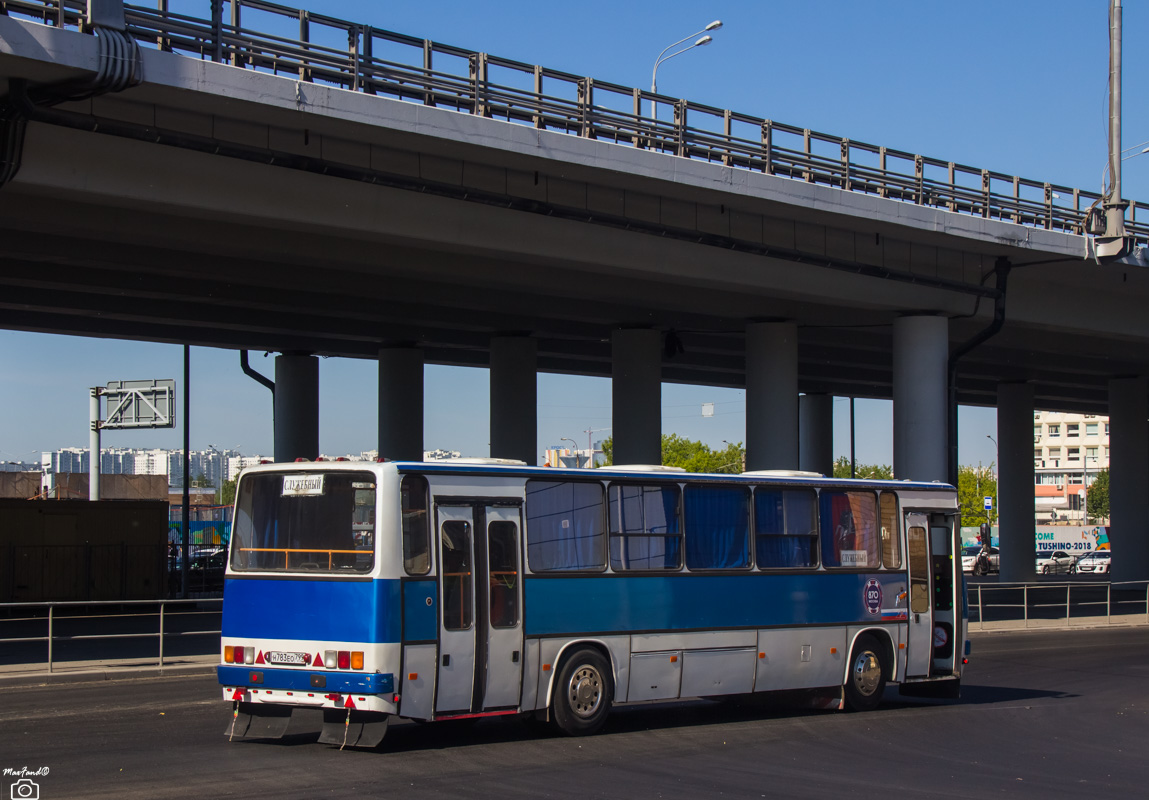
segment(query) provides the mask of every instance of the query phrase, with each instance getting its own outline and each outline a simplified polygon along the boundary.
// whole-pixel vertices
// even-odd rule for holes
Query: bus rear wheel
[[[844,688],[846,704],[849,709],[855,711],[868,711],[876,708],[882,698],[886,682],[886,670],[884,662],[884,650],[874,636],[864,635],[857,638],[849,664],[849,673]]]
[[[571,736],[589,735],[597,732],[606,721],[613,699],[613,683],[610,665],[600,652],[591,648],[580,648],[567,657],[557,678],[553,694],[553,711],[555,724],[560,731]]]

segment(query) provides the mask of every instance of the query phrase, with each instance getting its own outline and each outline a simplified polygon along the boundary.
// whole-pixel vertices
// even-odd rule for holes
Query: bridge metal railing
[[[1100,200],[1100,194],[885,147],[449,45],[261,0],[202,0],[204,17],[172,11],[173,0],[159,0],[153,5],[125,5],[128,29],[141,45],[264,72],[520,124],[723,165],[959,213],[1051,230],[1083,234],[1088,207]],[[0,14],[13,14],[49,25],[81,29],[87,0],[0,0]],[[1149,243],[1149,221],[1137,221],[1139,203],[1129,202],[1126,227],[1139,244]]]
[[[980,583],[969,586],[967,594],[971,630],[990,630],[996,624],[1007,625],[1021,623],[1025,627],[1068,627],[1087,624],[1149,624],[1149,581],[1131,582],[1046,582],[1030,584],[992,584]]]
[[[161,668],[165,665],[165,643],[197,637],[217,637],[212,645],[193,648],[205,652],[217,651],[223,598],[185,600],[89,601],[0,603],[0,672],[13,665],[46,664],[47,672],[53,672],[59,663],[59,644],[74,644],[88,647],[86,652],[72,653],[73,658],[66,660],[104,663],[132,659],[136,661],[142,659]],[[155,640],[155,646],[149,651],[131,647],[132,643],[140,640]],[[169,663],[173,660],[169,651],[167,658]]]

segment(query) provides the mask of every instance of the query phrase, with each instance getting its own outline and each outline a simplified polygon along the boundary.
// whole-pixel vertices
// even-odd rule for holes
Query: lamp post
[[[1088,514],[1087,510],[1088,488],[1088,468],[1086,438],[1086,434],[1087,428],[1084,419],[1080,424],[1081,437],[1080,451],[1082,459],[1083,482],[1080,497],[1082,509],[1083,527],[1088,527]]]
[[[994,504],[994,512],[999,518],[998,501],[998,477],[1000,472],[999,453],[999,449],[998,444],[995,438],[987,434],[986,437],[995,445],[995,468],[994,473],[995,481]]]
[[[721,28],[723,24],[721,20],[716,20],[708,24],[705,28],[671,44],[662,50],[655,61],[652,74],[651,94],[657,93],[657,71],[661,63],[694,48],[707,45],[713,41],[711,36],[707,35],[702,36],[691,44],[670,54],[666,52],[694,37]],[[651,118],[657,119],[656,101],[652,96],[651,101]]]
[[[576,468],[580,466],[577,448],[577,445],[574,440],[567,437],[560,437],[560,441],[569,441],[573,444],[571,449],[575,459],[575,464]]]

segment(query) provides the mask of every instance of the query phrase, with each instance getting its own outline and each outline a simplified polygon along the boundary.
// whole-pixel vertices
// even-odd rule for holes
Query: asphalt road
[[[486,720],[472,724],[393,725],[378,750],[343,750],[317,743],[318,717],[297,712],[287,736],[279,742],[228,742],[223,733],[231,716],[211,677],[162,678],[0,689],[0,770],[50,770],[37,778],[41,798],[152,798],[491,797],[653,798],[742,797],[868,797],[893,793],[909,797],[1146,797],[1149,774],[1149,628],[976,635],[961,702],[909,701],[891,691],[878,711],[862,714],[803,710],[782,704],[695,701],[619,708],[600,736],[577,739],[537,734],[516,719]],[[7,800],[12,773],[3,775],[0,796]]]

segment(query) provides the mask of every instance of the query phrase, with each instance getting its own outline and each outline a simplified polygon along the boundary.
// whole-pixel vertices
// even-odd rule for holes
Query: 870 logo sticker
[[[868,614],[876,616],[882,612],[882,605],[883,593],[881,584],[875,579],[871,579],[865,584],[864,593],[864,601]]]

